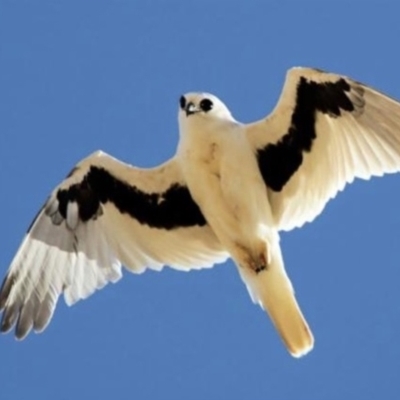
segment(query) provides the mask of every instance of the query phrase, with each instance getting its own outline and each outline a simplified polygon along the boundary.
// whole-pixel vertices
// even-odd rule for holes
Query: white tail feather
[[[242,278],[246,284],[253,301],[260,304],[263,309],[267,311],[274,325],[291,355],[295,357],[300,357],[308,353],[313,348],[314,340],[312,333],[298,305],[295,297],[292,285],[285,271],[283,262],[279,246],[276,246],[272,255],[272,260],[267,269],[257,273],[249,268],[239,268],[240,273]]]

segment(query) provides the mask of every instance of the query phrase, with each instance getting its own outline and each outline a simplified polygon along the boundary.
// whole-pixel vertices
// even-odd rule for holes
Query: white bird
[[[184,271],[212,266],[232,257],[253,301],[260,304],[268,313],[288,350],[295,357],[303,356],[313,348],[313,336],[295,298],[293,289],[284,267],[279,241],[279,231],[287,231],[311,221],[320,214],[328,201],[357,177],[363,179],[400,171],[400,103],[373,89],[347,77],[306,68],[294,68],[288,71],[282,94],[273,112],[267,117],[255,123],[243,124],[235,120],[226,106],[215,96],[205,93],[190,93],[180,97],[179,114],[180,139],[175,157],[154,169],[141,169],[125,164],[100,151],[91,155],[76,165],[68,176],[52,193],[32,224],[12,262],[0,292],[0,308],[3,312],[1,330],[6,333],[15,325],[16,338],[22,339],[33,329],[37,332],[43,331],[51,319],[59,297],[63,292],[66,303],[70,305],[122,277],[121,264],[133,273],[141,273],[147,268],[159,270],[165,265]]]

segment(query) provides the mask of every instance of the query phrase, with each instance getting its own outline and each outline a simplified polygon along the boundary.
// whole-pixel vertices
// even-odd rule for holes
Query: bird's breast
[[[239,219],[246,218],[249,214],[255,214],[267,200],[265,185],[262,180],[254,154],[244,137],[233,132],[231,136],[222,138],[215,137],[211,140],[204,142],[199,146],[188,146],[183,156],[186,179],[197,201],[202,205],[210,201],[210,190],[220,197],[220,203],[225,205],[226,209]],[[252,220],[257,217],[253,215]]]

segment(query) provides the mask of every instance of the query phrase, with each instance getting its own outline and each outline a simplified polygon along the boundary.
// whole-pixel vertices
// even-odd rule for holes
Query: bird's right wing
[[[372,177],[400,171],[400,103],[372,88],[344,76],[307,68],[294,68],[288,71],[280,98],[273,112],[264,119],[245,126],[246,133],[256,155],[260,171],[268,190],[268,195],[278,230],[289,230],[311,221],[321,213],[327,202],[356,178],[368,179]]]
[[[206,267],[226,260],[228,256],[204,218],[199,208],[192,198],[183,178],[178,162],[174,158],[159,167],[151,169],[139,169],[121,162],[102,152],[97,152],[80,162],[69,175],[52,193],[30,227],[23,242],[13,260],[0,290],[0,308],[3,312],[1,331],[9,331],[16,322],[16,336],[23,339],[32,328],[37,331],[42,331],[51,319],[59,296],[63,293],[68,305],[87,297],[110,282],[117,282],[122,276],[121,263],[134,273],[141,273],[147,268],[159,270],[165,265],[184,271]]]

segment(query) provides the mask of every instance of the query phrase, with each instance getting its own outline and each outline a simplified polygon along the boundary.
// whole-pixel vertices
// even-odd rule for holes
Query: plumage
[[[61,293],[69,306],[87,297],[110,282],[117,282],[122,276],[122,265],[132,272],[141,273],[148,268],[160,270],[166,265],[182,271],[213,266],[232,257],[253,301],[266,310],[288,350],[294,357],[301,357],[313,348],[314,340],[311,330],[297,302],[292,285],[285,269],[279,241],[279,232],[301,226],[317,217],[330,199],[356,178],[367,179],[400,170],[400,103],[373,89],[347,77],[307,68],[294,68],[288,71],[280,99],[271,114],[259,121],[244,125],[235,120],[226,106],[215,96],[205,93],[188,93],[180,98],[178,116],[180,138],[176,155],[164,164],[152,169],[141,169],[125,164],[100,151],[91,155],[76,165],[50,196],[34,220],[11,264],[0,290],[1,331],[6,332],[15,327],[15,336],[22,340],[32,329],[40,333],[49,324]]]

